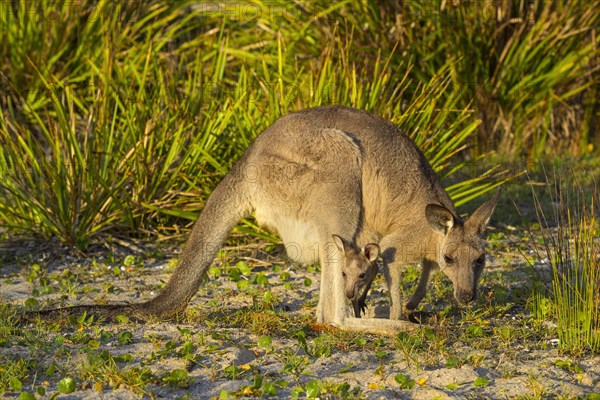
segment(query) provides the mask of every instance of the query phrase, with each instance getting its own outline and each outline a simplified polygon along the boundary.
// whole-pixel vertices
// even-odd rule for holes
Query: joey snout
[[[348,300],[353,300],[359,296],[360,291],[366,284],[365,280],[366,278],[366,273],[362,272],[355,276],[348,276],[348,274],[344,272],[343,275],[345,282],[345,294]]]

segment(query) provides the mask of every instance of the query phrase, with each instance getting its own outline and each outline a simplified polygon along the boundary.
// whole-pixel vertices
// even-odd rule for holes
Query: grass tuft
[[[533,311],[540,318],[552,318],[558,327],[558,336],[560,349],[578,354],[589,349],[596,353],[600,351],[600,244],[597,239],[599,226],[596,216],[599,197],[597,185],[591,192],[587,192],[575,183],[570,190],[561,176],[554,176],[555,183],[550,185],[553,208],[551,212],[544,212],[535,191],[534,196],[543,250],[539,254],[539,260],[533,266],[538,273],[533,295]],[[549,285],[543,278],[550,274]]]

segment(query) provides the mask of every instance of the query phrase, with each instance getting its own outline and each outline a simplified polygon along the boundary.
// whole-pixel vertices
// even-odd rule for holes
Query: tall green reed
[[[586,351],[600,352],[600,244],[597,239],[600,226],[597,219],[598,190],[595,186],[590,192],[577,185],[571,190],[564,184],[563,177],[555,176],[555,183],[550,185],[550,195],[553,207],[550,212],[543,210],[538,196],[534,191],[534,200],[544,249],[536,255],[544,262],[532,265],[535,271],[532,301],[533,313],[539,318],[551,318],[556,322],[560,349],[574,353],[580,353]],[[547,282],[543,277],[549,274]],[[548,267],[550,271],[540,271]]]
[[[419,144],[442,177],[461,170],[465,165],[457,156],[463,151],[479,122],[470,107],[461,107],[452,92],[446,67],[425,84],[411,81],[412,61],[394,62],[396,53],[381,51],[375,59],[364,58],[355,40],[360,32],[324,28],[321,22],[335,15],[347,2],[290,17],[282,4],[269,3],[272,12],[249,19],[209,8],[197,9],[197,2],[126,2],[114,8],[106,1],[93,5],[66,2],[40,2],[46,14],[60,16],[62,21],[43,19],[29,8],[13,8],[9,3],[0,3],[5,30],[0,50],[10,61],[2,64],[2,81],[5,91],[0,101],[0,171],[0,220],[13,230],[60,238],[64,242],[85,247],[92,236],[107,230],[165,229],[182,219],[193,219],[212,189],[257,134],[281,115],[303,108],[327,104],[341,104],[369,110],[396,121]],[[498,184],[498,178],[491,173],[455,184],[449,190],[460,205]],[[34,37],[43,31],[49,46],[38,46]],[[330,37],[327,43],[318,43],[321,34]],[[307,32],[307,39],[297,32]]]

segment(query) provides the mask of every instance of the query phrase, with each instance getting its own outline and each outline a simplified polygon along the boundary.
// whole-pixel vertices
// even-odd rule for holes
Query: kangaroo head
[[[343,255],[343,260],[342,273],[344,280],[344,289],[346,297],[350,300],[354,300],[360,293],[362,288],[372,281],[377,272],[377,267],[373,264],[379,253],[379,246],[376,244],[367,244],[360,250],[353,244],[347,240],[337,235],[332,235],[334,242]]]
[[[500,191],[494,197],[482,205],[465,221],[455,217],[452,212],[442,206],[435,204],[429,204],[426,208],[426,217],[431,228],[442,236],[437,248],[437,261],[444,274],[452,281],[454,289],[454,297],[460,306],[465,306],[475,300],[477,295],[477,284],[485,264],[485,247],[484,232],[496,205]]]

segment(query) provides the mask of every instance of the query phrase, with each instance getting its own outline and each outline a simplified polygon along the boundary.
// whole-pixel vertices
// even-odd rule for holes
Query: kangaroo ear
[[[373,243],[371,243],[365,245],[362,250],[363,254],[367,257],[367,259],[371,262],[375,261],[379,254],[380,249],[378,245]]]
[[[441,233],[445,235],[451,230],[455,223],[454,216],[449,210],[442,206],[435,204],[428,204],[425,211],[427,220],[430,226],[433,230]]]
[[[345,253],[347,249],[349,249],[352,247],[350,243],[345,239],[338,235],[334,234],[333,233],[332,237],[336,246],[337,246],[339,250]]]
[[[469,217],[465,223],[465,227],[474,228],[478,235],[482,236],[487,225],[496,206],[499,197],[501,193],[501,188],[492,198],[483,204]]]

